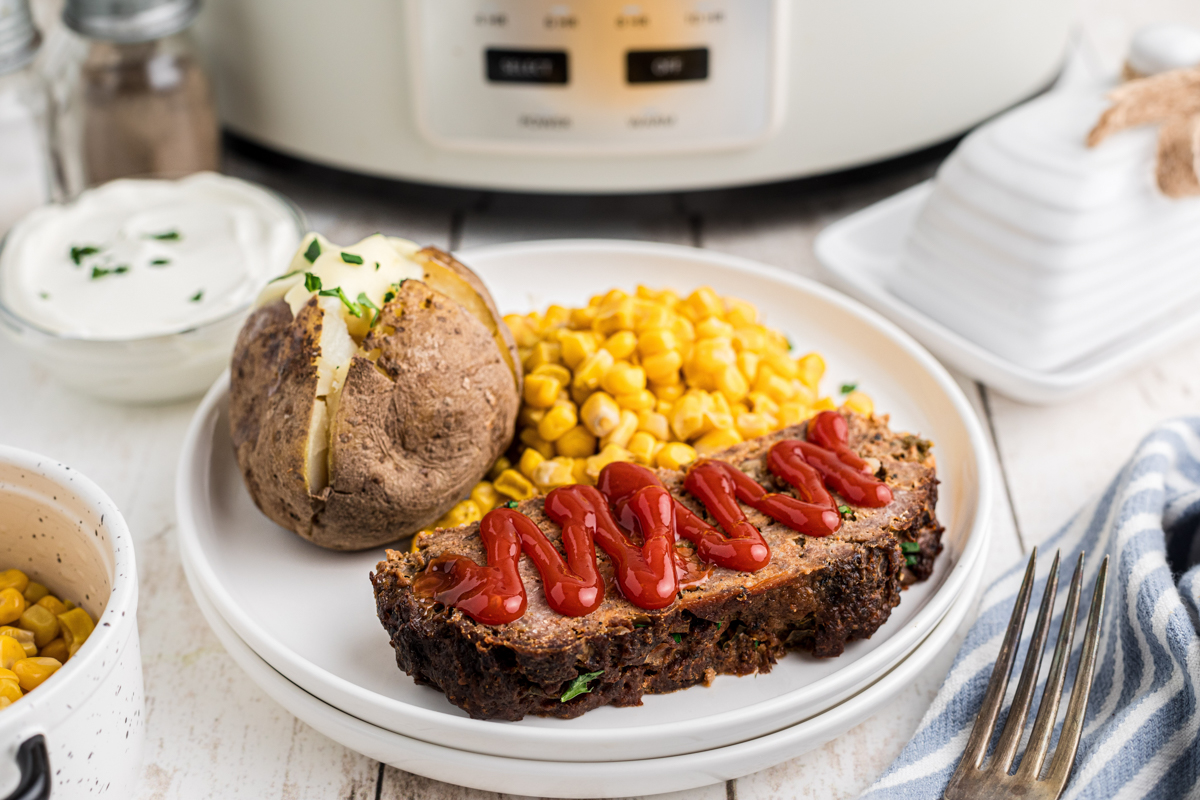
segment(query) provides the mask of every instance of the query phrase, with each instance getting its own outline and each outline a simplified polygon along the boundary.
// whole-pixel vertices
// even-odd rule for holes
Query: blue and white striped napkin
[[[1200,795],[1200,714],[1196,705],[1200,675],[1200,566],[1191,566],[1200,560],[1200,416],[1166,423],[1150,434],[1106,490],[1039,549],[1038,578],[1008,694],[1011,700],[1055,549],[1063,551],[1055,615],[1042,668],[1043,684],[1078,552],[1086,551],[1084,588],[1067,687],[1069,693],[1083,638],[1082,627],[1103,555],[1110,554],[1109,582],[1096,673],[1079,752],[1063,798],[1178,798]],[[937,696],[914,737],[884,775],[862,796],[870,800],[939,798],[960,759],[991,674],[1025,568],[1024,559],[999,577],[984,593],[981,610]],[[1026,738],[1037,708],[1030,711]]]

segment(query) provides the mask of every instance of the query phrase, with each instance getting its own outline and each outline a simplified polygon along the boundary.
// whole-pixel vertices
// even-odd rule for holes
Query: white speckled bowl
[[[138,588],[132,540],[122,515],[102,490],[81,474],[44,456],[0,445],[0,569],[16,566],[63,597],[76,601],[98,620],[95,631],[72,659],[46,683],[0,713],[0,797],[43,798],[36,784],[49,778],[54,800],[77,798],[131,798],[140,768],[144,735],[143,683],[136,615]],[[37,744],[37,736],[44,737],[44,747]]]

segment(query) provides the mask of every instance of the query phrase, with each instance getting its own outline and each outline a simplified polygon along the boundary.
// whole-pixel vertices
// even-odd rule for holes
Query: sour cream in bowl
[[[70,204],[45,206],[29,214],[10,231],[0,251],[0,325],[61,381],[92,396],[121,401],[154,402],[190,397],[203,391],[226,365],[237,333],[256,296],[271,279],[284,271],[306,227],[300,213],[282,197],[249,182],[212,173],[199,173],[179,180],[123,179],[86,191]]]

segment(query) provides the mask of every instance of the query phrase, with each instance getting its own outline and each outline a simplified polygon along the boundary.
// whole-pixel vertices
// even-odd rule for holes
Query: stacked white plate
[[[801,348],[822,352],[831,367],[826,386],[855,381],[892,415],[892,427],[919,432],[935,442],[946,547],[930,580],[906,591],[890,619],[870,640],[852,643],[837,660],[790,654],[767,675],[719,678],[710,687],[648,697],[640,708],[600,708],[574,720],[530,718],[514,723],[472,720],[429,687],[419,687],[398,669],[385,632],[376,617],[368,573],[383,556],[382,550],[351,554],[321,550],[270,523],[254,507],[241,482],[228,434],[228,377],[220,379],[204,400],[189,431],[178,472],[177,505],[182,559],[196,600],[221,641],[254,681],[293,713],[333,739],[401,769],[470,787],[510,793],[572,797],[616,797],[687,789],[747,774],[803,753],[866,719],[911,681],[940,652],[969,611],[982,581],[992,485],[985,438],[971,408],[950,376],[912,340],[872,312],[825,287],[751,262],[688,248],[637,243],[581,241],[499,246],[461,255],[487,282],[501,309],[516,311],[585,302],[591,294],[642,283],[687,291],[702,284],[751,301]]]
[[[1083,358],[1165,317],[1185,311],[1200,297],[1200,199],[1168,199],[1156,188],[1154,177],[1157,127],[1145,127],[1116,134],[1094,149],[1086,146],[1087,133],[1107,106],[1106,86],[1084,85],[1054,91],[1016,109],[970,134],[939,169],[932,191],[916,219],[889,287],[898,297],[972,341],[1021,367],[1050,371]]]

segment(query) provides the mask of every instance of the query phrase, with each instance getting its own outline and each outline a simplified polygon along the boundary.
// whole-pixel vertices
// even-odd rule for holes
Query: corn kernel
[[[559,402],[547,411],[537,427],[538,435],[547,442],[554,442],[568,431],[575,427],[578,422],[577,410],[572,402]]]
[[[784,353],[777,351],[769,351],[763,355],[763,363],[767,364],[775,373],[787,379],[794,379],[800,377],[800,371],[799,367],[795,361]]]
[[[555,363],[553,364],[548,363],[539,366],[530,374],[534,375],[553,377],[563,386],[569,385],[572,378],[570,370],[560,364]]]
[[[750,392],[746,397],[750,402],[752,410],[756,413],[777,414],[780,406],[769,396],[761,392]]]
[[[735,427],[738,433],[745,439],[751,439],[768,433],[771,429],[768,416],[764,414],[748,412],[738,414],[735,419]]]
[[[548,491],[554,488],[575,483],[572,470],[574,465],[572,459],[559,457],[551,460],[544,461],[536,468],[532,477],[534,484],[544,491]]]
[[[693,320],[699,320],[711,316],[723,316],[724,310],[724,304],[712,289],[708,287],[701,287],[688,296],[682,305]]]
[[[726,309],[725,319],[735,328],[756,324],[758,320],[758,313],[756,307],[749,302],[736,298],[725,298],[724,302]]]
[[[615,400],[605,392],[597,391],[590,396],[580,409],[580,415],[582,423],[592,434],[598,437],[606,436],[614,430],[620,422],[620,409]]]
[[[742,439],[736,429],[731,427],[710,431],[695,442],[695,450],[699,456],[706,456],[740,443]]]
[[[594,485],[595,481],[587,473],[587,458],[573,458],[572,474],[576,484],[590,485]]]
[[[602,469],[610,463],[617,462],[632,462],[634,457],[624,448],[614,444],[610,444],[602,449],[600,453],[586,459],[586,476],[594,482]]]
[[[8,636],[0,636],[0,667],[7,669],[12,669],[13,664],[28,657],[29,657],[23,645],[15,638]]]
[[[0,636],[9,636],[17,640],[23,647],[27,656],[37,655],[38,647],[35,641],[35,635],[31,630],[27,630],[10,626],[4,626],[0,628]]]
[[[25,610],[26,602],[20,590],[11,585],[0,591],[0,625],[9,625],[15,622]]]
[[[658,383],[666,383],[673,382],[677,379],[678,371],[683,364],[683,358],[679,350],[670,350],[643,357],[642,362],[642,369],[646,377],[651,381]]]
[[[569,399],[580,409],[595,390],[593,389],[577,386],[573,381],[569,394]]]
[[[537,466],[546,460],[541,453],[534,449],[528,448],[522,454],[518,463],[518,470],[528,478],[532,478],[533,473]]]
[[[597,440],[584,426],[578,424],[554,441],[556,451],[559,456],[582,458],[594,454]]]
[[[716,375],[714,382],[717,390],[731,402],[737,402],[746,396],[749,390],[749,384],[736,365],[728,365]]]
[[[614,302],[606,302],[602,304],[597,314],[593,327],[598,332],[607,336],[622,330],[632,330],[634,326],[634,304],[631,298],[626,297]]]
[[[561,362],[561,346],[556,342],[541,341],[533,347],[529,356],[523,361],[526,371],[532,372],[544,364],[555,364]]]
[[[58,598],[52,595],[40,599],[37,604],[46,608],[56,615],[64,613],[69,610],[68,606]]]
[[[623,409],[627,409],[635,412],[644,410],[653,409],[658,400],[653,393],[648,390],[644,389],[639,391],[626,394],[619,395],[615,397],[617,404]]]
[[[538,334],[524,317],[514,314],[503,316],[504,322],[510,330],[517,345],[522,348],[531,348],[539,342]]]
[[[43,607],[34,605],[27,608],[18,621],[19,628],[33,633],[36,646],[41,647],[58,636],[59,630],[57,618],[48,610]]]
[[[570,316],[569,324],[572,329],[578,331],[590,331],[594,323],[596,315],[596,308],[589,305],[588,307],[573,309]]]
[[[647,466],[652,465],[654,453],[659,442],[654,436],[643,431],[637,431],[630,439],[626,446],[636,462]]]
[[[525,402],[530,406],[543,409],[548,408],[555,402],[563,385],[560,381],[553,377],[547,375],[529,374],[524,381],[524,394]]]
[[[660,328],[648,330],[642,333],[638,340],[638,351],[642,357],[647,357],[675,350],[679,346],[675,335],[672,331]]]
[[[470,494],[470,498],[475,502],[481,513],[486,514],[499,504],[499,495],[492,483],[487,481],[481,481],[473,487]]]
[[[628,330],[622,330],[607,338],[602,347],[613,355],[615,359],[626,359],[635,351],[638,341],[636,334]]]
[[[874,408],[872,399],[866,394],[860,391],[852,391],[844,400],[843,405],[850,410],[861,415],[869,417],[873,415]]]
[[[594,334],[589,331],[573,331],[560,333],[559,340],[563,363],[571,369],[575,369],[589,356],[597,350]]]
[[[836,405],[829,396],[824,398],[821,398],[811,405],[815,412],[830,410],[836,410]]]
[[[518,428],[520,429],[532,427],[536,428],[545,415],[546,409],[540,408],[536,408],[526,403],[522,403],[518,412],[517,418]]]
[[[818,354],[814,352],[801,357],[798,361],[798,365],[800,373],[799,377],[811,389],[816,390],[825,371],[825,363],[822,357]]]
[[[661,441],[667,441],[670,437],[670,429],[668,419],[664,414],[651,410],[638,411],[638,430],[646,433]]]
[[[625,448],[637,429],[638,423],[637,414],[628,410],[621,410],[618,425],[608,434],[601,438],[600,443],[602,450],[612,444]]]
[[[670,418],[669,417],[673,409],[674,403],[666,400],[659,400],[656,405],[654,410],[658,413]]]
[[[28,604],[35,604],[41,599],[49,594],[48,588],[39,583],[30,581],[22,594]]]
[[[740,351],[745,352],[761,353],[766,349],[767,339],[764,329],[760,326],[754,326],[740,327],[736,328],[732,338],[734,347]]]
[[[554,457],[554,447],[552,443],[546,441],[539,436],[535,428],[526,428],[520,432],[518,439],[529,448],[533,449],[546,458]]]
[[[699,339],[712,338],[732,338],[734,331],[734,327],[716,316],[709,316],[696,323],[695,328],[696,337]]]
[[[778,375],[771,369],[764,365],[760,370],[754,386],[755,390],[765,393],[777,402],[781,403],[795,398],[797,393],[795,387],[786,379]]]
[[[701,394],[689,393],[678,400],[674,405],[670,419],[672,430],[678,439],[686,441],[702,433],[705,423],[705,404]]]
[[[753,383],[757,376],[760,362],[760,358],[759,354],[748,351],[743,351],[738,353],[737,362],[737,366],[739,370],[748,383]]]
[[[505,456],[501,455],[493,464],[486,476],[489,480],[493,480],[501,474],[506,469],[511,468],[511,461]]]
[[[675,381],[668,383],[656,383],[651,385],[651,390],[656,397],[660,402],[673,403],[683,396],[687,390],[687,386],[682,381]]]
[[[69,650],[61,637],[55,639],[40,650],[40,656],[54,658],[59,661],[65,663],[69,658]],[[414,536],[413,550],[415,553],[416,547],[416,536]]]
[[[73,656],[91,634],[94,628],[94,622],[85,610],[80,608],[73,608],[62,614],[57,615],[62,637],[68,648],[69,653]]]
[[[537,492],[532,482],[518,471],[510,468],[505,471],[493,482],[497,492],[512,500],[523,501],[535,496]]]
[[[777,414],[778,424],[783,427],[799,424],[810,417],[812,413],[808,407],[803,404],[796,402],[786,402],[779,405]]]
[[[459,502],[434,523],[433,528],[452,528],[478,521],[482,518],[482,512],[474,501],[469,499]]]
[[[10,679],[0,679],[0,700],[7,702],[9,704],[18,700],[23,696],[23,692],[20,687],[19,680],[14,678]],[[9,669],[5,671],[11,672]]]
[[[23,571],[15,569],[8,569],[0,573],[0,590],[11,588],[16,589],[18,593],[23,593],[27,588],[30,582],[28,577]]]
[[[39,686],[59,669],[63,665],[57,659],[46,657],[31,657],[17,662],[12,669],[18,676],[20,687],[27,692],[33,690]]]
[[[549,331],[555,329],[565,326],[568,322],[570,318],[570,310],[560,305],[554,304],[549,306],[543,316],[540,327],[543,332]]]
[[[618,362],[606,372],[601,381],[601,387],[611,395],[627,394],[645,389],[646,383],[646,374],[642,367],[633,366],[627,362]]]
[[[697,455],[695,449],[681,442],[672,442],[666,444],[659,452],[656,458],[657,467],[678,470],[697,459]]]
[[[716,337],[697,340],[691,355],[691,366],[703,373],[714,374],[723,367],[736,364],[736,354],[729,339],[725,337]]]
[[[615,364],[615,360],[609,351],[601,349],[588,356],[576,369],[572,385],[591,390],[598,388],[604,376]]]
[[[638,333],[658,328],[664,328],[670,325],[674,314],[668,307],[660,303],[639,300],[635,302],[635,310],[634,315],[635,323],[635,329]]]
[[[680,344],[694,341],[696,339],[694,328],[690,320],[682,316],[676,316],[673,320],[670,329]]]

